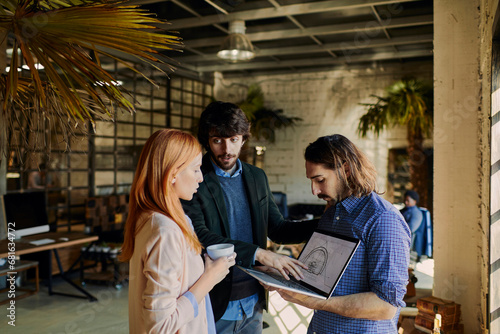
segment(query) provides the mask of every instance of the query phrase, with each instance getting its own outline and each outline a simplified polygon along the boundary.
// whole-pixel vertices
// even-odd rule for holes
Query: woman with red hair
[[[184,213],[179,199],[191,200],[203,178],[200,168],[202,159],[201,148],[197,140],[191,135],[178,130],[166,129],[155,132],[147,141],[141,153],[131,190],[129,202],[129,215],[126,223],[124,242],[120,259],[124,261],[130,261],[129,290],[129,333],[215,333],[215,326],[208,292],[228,274],[230,268],[235,262],[235,254],[213,261],[205,255],[205,265],[200,255],[202,247],[192,228],[191,221]]]

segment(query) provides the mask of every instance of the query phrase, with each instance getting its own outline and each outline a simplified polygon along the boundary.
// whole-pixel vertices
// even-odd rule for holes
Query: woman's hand
[[[214,287],[218,283],[224,279],[229,272],[229,268],[235,264],[235,259],[238,254],[234,253],[232,255],[225,257],[226,256],[221,257],[214,261],[205,253],[205,271],[203,275],[210,279]]]
[[[226,257],[222,257],[214,261],[206,254],[204,255],[205,263],[205,267],[204,272],[195,284],[189,289],[195,297],[198,303],[203,299],[216,284],[223,280],[225,276],[229,273],[229,268],[235,264],[236,253],[234,253],[230,256]]]

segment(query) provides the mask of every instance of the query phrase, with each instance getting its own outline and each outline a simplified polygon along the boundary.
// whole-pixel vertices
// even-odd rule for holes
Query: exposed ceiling
[[[167,55],[178,62],[176,66],[179,71],[198,74],[222,72],[226,75],[239,75],[309,71],[331,69],[341,66],[361,66],[378,62],[399,62],[432,60],[433,40],[433,0],[427,0],[321,0],[172,0],[168,1],[150,0],[133,0],[129,3],[137,4],[157,14],[159,18],[167,20],[170,24],[162,27],[178,32],[185,42],[183,53],[172,52]],[[216,54],[228,32],[228,23],[236,19],[246,22],[246,34],[256,48],[256,57],[251,61],[232,64],[219,59]]]

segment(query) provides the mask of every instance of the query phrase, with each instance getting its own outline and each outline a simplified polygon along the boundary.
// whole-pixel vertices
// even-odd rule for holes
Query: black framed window
[[[113,119],[103,120],[96,120],[96,132],[88,125],[90,135],[78,130],[67,148],[59,131],[45,131],[50,128],[49,124],[45,124],[31,134],[28,142],[22,142],[20,134],[23,130],[23,126],[17,126],[9,135],[7,178],[7,193],[29,191],[44,191],[47,195],[47,210],[52,226],[62,231],[83,230],[85,218],[85,199],[93,196],[129,193],[140,151],[148,137],[157,130],[169,127],[192,132],[199,116],[213,94],[213,83],[171,74],[169,78],[159,71],[151,69],[146,72],[156,82],[157,86],[153,86],[142,77],[130,70],[111,63],[117,83],[124,86],[131,94],[129,98],[134,104],[137,111],[132,114],[120,111],[116,112]],[[33,142],[44,140],[43,150],[34,150]],[[40,187],[34,188],[30,179],[40,180]]]

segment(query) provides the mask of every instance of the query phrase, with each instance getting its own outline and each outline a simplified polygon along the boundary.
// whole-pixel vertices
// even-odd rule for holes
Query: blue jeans
[[[220,319],[216,322],[216,328],[217,334],[231,334],[235,333],[244,334],[257,334],[262,333],[263,327],[263,310],[259,302],[254,306],[254,311],[252,316],[247,318],[245,314],[242,320],[236,320],[232,321]]]

